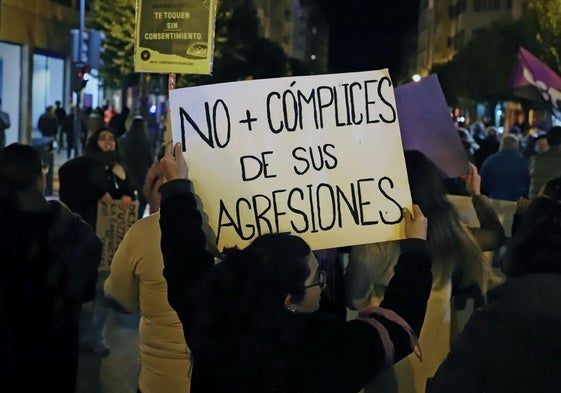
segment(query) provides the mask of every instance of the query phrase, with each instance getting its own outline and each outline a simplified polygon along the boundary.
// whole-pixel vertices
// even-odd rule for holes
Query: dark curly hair
[[[106,126],[102,126],[93,133],[87,141],[85,148],[85,153],[102,153],[103,151],[98,144],[99,135],[103,132],[110,132],[115,139],[116,146],[116,150],[118,150],[117,138],[112,130]]]
[[[219,358],[238,367],[221,369],[221,380],[236,388],[230,391],[272,391],[266,387],[278,386],[282,379],[284,364],[278,350],[286,345],[282,337],[285,333],[279,330],[285,325],[282,321],[291,314],[284,306],[285,297],[290,294],[293,301],[300,301],[305,295],[305,281],[311,272],[307,263],[312,250],[304,240],[296,236],[285,234],[266,234],[256,238],[246,249],[228,248],[223,251],[221,260],[210,275],[195,288],[197,304],[192,305],[199,310],[197,329],[201,331],[199,338],[193,345],[200,356],[193,361],[204,361]]]
[[[111,168],[116,162],[124,166],[121,156],[119,152],[119,145],[117,139],[114,132],[110,128],[106,126],[102,126],[89,138],[86,144],[85,149],[85,154],[93,156],[98,156],[103,158]],[[115,142],[115,150],[111,151],[105,152],[99,147],[98,142],[99,137],[102,132],[109,132],[113,135]]]

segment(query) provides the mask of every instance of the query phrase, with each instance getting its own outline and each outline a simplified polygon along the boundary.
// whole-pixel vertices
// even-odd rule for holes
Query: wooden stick
[[[168,108],[167,115],[166,128],[165,143],[173,141],[172,140],[171,123],[171,117],[169,103],[169,91],[173,90],[175,88],[176,84],[176,77],[175,73],[169,73],[168,82]]]

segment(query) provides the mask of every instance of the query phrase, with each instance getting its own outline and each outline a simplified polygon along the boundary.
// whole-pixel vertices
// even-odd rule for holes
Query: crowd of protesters
[[[36,148],[15,143],[0,150],[0,215],[2,222],[0,277],[0,369],[6,385],[71,392],[76,382],[76,359],[80,349],[107,356],[111,353],[103,335],[106,313],[90,326],[96,330],[77,334],[80,309],[85,302],[141,315],[139,347],[141,363],[138,392],[342,392],[377,391],[406,393],[458,391],[469,392],[545,391],[559,385],[561,346],[556,333],[561,327],[561,304],[558,300],[561,272],[561,127],[519,123],[506,130],[478,123],[458,129],[471,170],[461,177],[481,225],[468,228],[447,198],[447,180],[426,154],[416,150],[404,151],[414,211],[403,210],[406,239],[335,249],[336,274],[326,274],[320,254],[299,237],[285,234],[260,235],[244,249],[227,248],[218,256],[208,251],[201,217],[180,146],[150,142],[144,118],[111,109],[92,111],[84,123],[85,153],[66,162],[59,171],[61,203],[44,200],[45,171]],[[98,205],[116,199],[124,210],[139,199],[138,222],[131,227],[116,252],[112,268],[100,273],[101,246],[95,234]],[[518,205],[510,239],[506,232],[488,200],[506,200]],[[450,321],[459,299],[472,298],[474,310],[465,326],[453,326]],[[54,108],[49,107],[39,123],[42,134],[56,137]],[[339,310],[358,309],[357,319],[322,307],[327,303]],[[501,251],[499,265],[491,266],[483,253]],[[41,385],[27,377],[46,365]],[[30,322],[30,309],[40,313],[41,323]],[[68,114],[59,117],[58,133],[66,133],[64,124]],[[66,137],[68,152],[75,141]],[[32,324],[38,328],[31,333],[27,327]],[[53,357],[62,345],[66,350]]]

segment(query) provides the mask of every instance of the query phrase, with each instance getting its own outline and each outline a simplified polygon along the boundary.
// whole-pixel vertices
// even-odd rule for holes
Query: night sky
[[[390,73],[399,66],[402,42],[406,30],[417,24],[419,0],[325,0],[321,2],[321,6],[330,24],[330,45],[329,54],[330,72],[350,72],[386,68],[390,68]]]

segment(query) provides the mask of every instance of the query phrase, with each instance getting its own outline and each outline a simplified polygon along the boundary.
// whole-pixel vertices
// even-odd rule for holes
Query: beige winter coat
[[[104,285],[105,293],[131,313],[142,312],[139,328],[139,350],[141,365],[139,380],[139,387],[142,393],[188,393],[190,389],[190,352],[185,342],[181,322],[167,301],[167,284],[162,274],[163,262],[160,247],[159,213],[155,213],[139,221],[129,229],[115,254],[111,264],[111,272]]]

